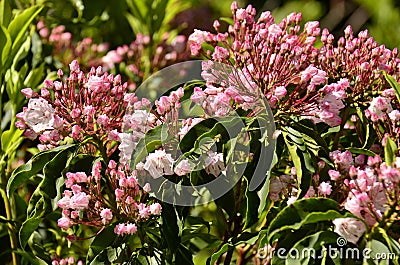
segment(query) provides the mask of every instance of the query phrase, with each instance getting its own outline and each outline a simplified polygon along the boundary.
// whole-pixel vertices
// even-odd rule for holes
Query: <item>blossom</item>
[[[59,219],[58,218],[57,224],[60,228],[65,229],[66,229],[70,228],[73,224],[69,218],[67,217],[63,217]]]
[[[153,215],[159,215],[161,212],[162,208],[160,204],[158,203],[153,203],[155,204],[151,204],[149,207],[150,213]]]
[[[53,108],[45,99],[41,98],[31,98],[28,103],[28,108],[24,112],[23,118],[27,125],[36,133],[40,133],[46,130],[54,129],[53,124],[54,126],[54,114],[55,112]]]
[[[108,208],[105,208],[101,211],[100,216],[102,218],[102,222],[105,226],[105,224],[109,223],[110,219],[111,221],[113,217],[112,211]]]
[[[183,176],[191,172],[191,166],[188,160],[186,159],[182,159],[175,168],[174,171],[178,176]]]
[[[144,169],[148,171],[153,178],[158,178],[164,175],[170,175],[174,174],[173,167],[173,160],[171,154],[167,154],[164,150],[157,150],[154,152],[149,154],[146,158],[146,160],[144,164]]]
[[[346,239],[349,242],[356,244],[358,241],[362,236],[366,230],[366,229],[365,225],[361,221],[354,218],[337,218],[333,220],[333,224],[335,225],[335,232]]]
[[[204,160],[205,168],[206,173],[214,175],[216,178],[224,169],[225,171],[225,166],[222,153],[212,152],[214,151],[210,150],[206,153],[206,156]]]
[[[321,182],[318,188],[319,193],[322,195],[330,195],[332,191],[332,186],[327,182]]]

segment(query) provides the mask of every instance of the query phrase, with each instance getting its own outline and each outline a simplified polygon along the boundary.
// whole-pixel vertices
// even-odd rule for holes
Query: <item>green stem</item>
[[[7,220],[13,220],[10,202],[8,197],[7,196],[5,189],[1,188],[0,187],[0,191],[3,199],[6,212],[6,216]],[[8,228],[8,232],[10,241],[11,249],[14,250],[17,249],[17,240],[14,227],[13,227],[11,223],[7,223]],[[12,252],[12,259],[13,265],[18,265],[18,260],[17,255],[13,250]],[[2,183],[4,177],[2,173]]]

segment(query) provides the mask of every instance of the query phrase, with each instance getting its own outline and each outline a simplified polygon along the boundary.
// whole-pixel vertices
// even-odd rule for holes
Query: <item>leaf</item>
[[[315,171],[314,167],[312,163],[310,155],[302,139],[300,134],[296,131],[291,130],[291,134],[287,131],[282,131],[285,140],[286,146],[287,146],[293,162],[296,169],[297,180],[299,188],[299,191],[297,197],[302,198],[307,192],[309,188],[312,179],[312,175]]]
[[[131,161],[133,162],[131,166],[134,167],[140,162],[150,153],[161,147],[162,144],[173,137],[167,132],[168,128],[162,124],[148,131],[139,141],[136,147],[134,152],[133,152]]]
[[[353,154],[361,154],[369,156],[374,156],[376,155],[373,151],[362,148],[352,147],[347,148],[345,149],[349,151]]]
[[[11,20],[12,16],[12,11],[11,6],[9,0],[3,0],[1,1],[0,2],[0,25],[5,27],[6,28],[7,28]]]
[[[11,58],[13,58],[19,49],[23,42],[26,31],[33,20],[41,11],[44,7],[45,6],[33,6],[25,10],[14,18],[11,22],[8,28],[9,33],[11,38],[13,42],[12,49]]]
[[[180,243],[178,222],[176,212],[174,208],[171,204],[166,203],[162,203],[162,210],[163,208],[161,215],[162,219],[162,223],[161,230],[164,238],[168,246],[168,249],[172,251],[172,253],[175,253]]]
[[[75,144],[66,145],[57,147],[53,149],[44,151],[39,153],[35,155],[25,164],[20,166],[13,171],[11,176],[7,183],[7,193],[9,197],[16,189],[24,183],[31,177],[38,173],[44,168],[45,164],[49,162],[58,152],[72,148],[76,148],[78,146]]]
[[[23,131],[18,129],[13,126],[8,130],[3,132],[1,136],[1,148],[3,152],[7,154],[10,153],[17,148],[23,139],[21,136],[23,132]]]
[[[285,207],[271,222],[266,232],[268,236],[268,241],[278,232],[289,229],[297,230],[307,224],[317,223],[323,221],[328,221],[337,218],[353,217],[355,216],[347,212],[343,213],[339,210],[339,206],[337,202],[333,200],[325,198],[308,198],[295,201],[294,203]]]
[[[364,256],[364,259],[366,259],[366,263],[373,264],[377,264],[377,263],[372,261],[378,261],[378,264],[389,264],[389,259],[382,259],[383,255],[387,255],[386,256],[390,253],[391,253],[387,246],[378,240],[373,239],[369,241],[368,240],[367,245],[370,250],[367,257]]]
[[[4,66],[6,62],[6,61],[9,57],[10,50],[12,45],[12,41],[10,35],[8,31],[4,26],[0,25],[0,66]],[[0,67],[0,75],[3,70],[5,72],[6,69],[8,69],[8,67]]]
[[[397,145],[396,144],[390,137],[386,137],[386,144],[384,148],[384,152],[385,162],[389,167],[393,166],[393,163],[396,159],[396,155],[398,151]]]
[[[331,231],[321,231],[316,233],[309,236],[305,237],[300,241],[295,244],[290,250],[286,250],[284,254],[292,253],[289,255],[285,255],[285,264],[289,265],[304,265],[313,264],[313,262],[318,255],[315,251],[321,250],[325,244],[336,244],[338,236],[337,234]],[[293,255],[294,252],[297,255]]]
[[[86,259],[89,261],[93,260],[99,254],[105,249],[109,246],[111,246],[117,237],[113,230],[114,229],[112,226],[108,226],[101,232],[96,236],[90,245],[87,255]]]
[[[25,249],[26,243],[27,245],[29,239],[33,234],[34,230],[35,231],[39,225],[43,220],[43,218],[39,217],[34,217],[36,218],[31,218],[25,221],[22,225],[19,232],[19,237],[20,243],[22,248]]]
[[[215,263],[219,258],[222,255],[230,249],[234,247],[231,244],[225,243],[218,251],[211,255],[211,256],[208,261],[207,259],[207,264],[215,264]]]
[[[247,228],[254,224],[258,222],[260,199],[256,191],[249,191],[247,187],[246,190],[246,201],[247,205],[246,210],[246,215],[245,228]]]
[[[385,72],[383,72],[384,76],[385,77],[387,81],[394,90],[396,94],[398,100],[400,101],[400,85],[395,78]]]
[[[47,265],[48,263],[39,258],[34,256],[32,253],[19,249],[13,251],[22,257],[26,259],[31,263],[28,264],[35,265]]]

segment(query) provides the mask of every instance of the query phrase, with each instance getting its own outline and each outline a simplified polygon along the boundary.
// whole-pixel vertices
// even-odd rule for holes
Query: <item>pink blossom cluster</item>
[[[342,78],[348,79],[351,84],[347,92],[351,95],[348,99],[360,102],[366,102],[371,95],[367,91],[378,91],[388,87],[387,83],[382,73],[384,71],[398,79],[400,78],[400,60],[398,57],[398,49],[391,50],[387,49],[384,45],[380,45],[369,35],[367,30],[359,32],[357,36],[353,36],[352,26],[347,26],[344,32],[344,37],[340,37],[335,44],[334,36],[326,29],[323,30],[320,38],[323,45],[319,48],[317,53],[313,56],[313,63],[322,70],[326,72],[329,79],[337,81]]]
[[[86,67],[101,65],[101,57],[105,55],[109,48],[109,44],[105,43],[95,44],[91,38],[85,38],[80,41],[75,41],[71,32],[67,32],[64,25],[60,25],[51,29],[46,26],[44,21],[40,20],[37,25],[37,29],[41,38],[43,43],[52,45],[53,47],[52,55],[64,65],[62,66],[66,66],[73,60],[78,60]]]
[[[298,185],[296,177],[296,168],[292,167],[290,170],[290,174],[286,174],[278,176],[271,176],[270,183],[270,187],[269,196],[271,200],[275,202],[280,201],[283,199],[287,199],[287,204],[289,205],[296,201],[298,196]],[[303,198],[320,197],[329,197],[332,192],[332,186],[330,181],[321,181],[318,174],[314,174],[312,184],[307,191]]]
[[[237,84],[244,83],[244,88],[236,89],[229,84],[220,86],[216,90],[212,80],[212,74],[208,73],[206,92],[196,91],[196,100],[212,113],[222,115],[230,111],[233,104],[240,104],[248,101],[254,105],[254,100],[260,97],[256,87],[261,90],[268,100],[271,107],[278,114],[295,114],[311,119],[315,122],[324,122],[331,126],[341,125],[342,121],[340,112],[345,107],[344,100],[352,101],[367,102],[370,98],[369,90],[378,90],[388,85],[381,71],[385,71],[396,78],[400,77],[400,61],[397,57],[398,51],[386,49],[383,45],[379,46],[366,31],[361,32],[358,37],[354,37],[350,26],[346,28],[344,37],[340,38],[335,45],[333,36],[327,29],[321,30],[317,21],[306,22],[302,30],[300,24],[302,19],[301,14],[291,13],[279,23],[275,23],[270,12],[263,12],[258,19],[255,18],[256,10],[250,5],[244,9],[239,9],[237,3],[233,2],[231,7],[234,23],[230,25],[227,32],[220,32],[220,21],[215,21],[214,26],[217,34],[197,30],[188,38],[192,54],[196,56],[202,55],[212,61],[232,66],[240,71],[247,81],[239,82],[242,78],[237,78]],[[319,49],[314,46],[315,41],[319,36],[323,44]],[[213,46],[214,50],[205,50],[203,43]],[[229,80],[228,76],[221,80]],[[203,70],[208,70],[206,65]]]
[[[165,33],[161,42],[156,44],[153,48],[154,43],[152,43],[150,36],[146,36],[138,33],[135,40],[128,45],[123,45],[118,47],[114,50],[110,50],[106,55],[101,58],[101,63],[105,69],[109,70],[113,69],[122,62],[127,65],[125,71],[128,77],[132,78],[135,82],[130,85],[133,90],[136,82],[141,82],[149,70],[155,72],[169,65],[180,62],[185,61],[189,59],[189,54],[186,43],[186,37],[182,35],[178,35],[169,42],[169,34]],[[148,54],[147,53],[150,49],[155,51],[151,58],[147,58]],[[151,65],[151,69],[146,69],[147,64]],[[150,64],[144,61],[145,60],[150,60]]]
[[[395,163],[388,165],[383,161],[379,155],[366,157],[365,155],[358,155],[353,159],[352,154],[348,151],[343,152],[337,151],[331,152],[331,157],[335,164],[335,169],[328,172],[332,182],[336,183],[339,188],[342,183],[348,192],[341,192],[344,207],[349,211],[364,220],[371,227],[380,221],[388,206],[391,201],[398,202],[400,198],[400,192],[399,188],[400,178],[400,163]]]
[[[328,84],[328,74],[313,61],[319,50],[313,46],[320,33],[318,22],[307,22],[302,31],[300,26],[301,14],[292,13],[277,25],[269,11],[261,14],[258,20],[255,19],[256,10],[249,5],[246,9],[238,9],[236,2],[232,2],[232,9],[234,24],[229,27],[228,32],[215,34],[197,30],[188,38],[192,54],[197,55],[202,54],[214,62],[233,66],[239,73],[233,73],[224,78],[215,74],[215,69],[208,71],[212,63],[203,64],[203,76],[207,82],[207,88],[203,91],[197,90],[194,96],[196,101],[212,114],[222,116],[229,112],[232,108],[232,102],[245,110],[255,108],[262,94],[265,95],[271,107],[281,113],[301,115],[311,119],[315,122],[324,122],[332,126],[342,123],[339,114],[344,105],[343,101],[346,97],[346,90],[350,84],[347,79],[337,80],[337,83]],[[203,51],[202,43],[212,44],[214,51]],[[219,22],[215,22],[215,29],[219,31]],[[221,73],[225,69],[218,69]],[[218,82],[218,87],[214,84]]]
[[[58,71],[59,81],[46,80],[39,94],[30,88],[23,89],[22,93],[29,99],[28,106],[23,109],[23,112],[18,114],[19,121],[15,125],[20,129],[25,130],[25,135],[32,140],[39,136],[40,144],[38,149],[43,150],[57,146],[67,137],[80,141],[86,136],[93,136],[107,148],[106,153],[113,153],[113,147],[112,142],[115,138],[113,132],[121,128],[123,121],[125,110],[131,102],[137,100],[134,95],[127,93],[127,83],[122,84],[120,75],[104,74],[101,67],[91,69],[87,76],[81,71],[77,61],[74,60],[70,65],[70,75],[65,78],[61,70]]]
[[[162,207],[158,202],[152,203],[145,199],[150,191],[150,186],[148,183],[141,188],[137,180],[136,171],[130,172],[125,164],[119,164],[113,160],[110,160],[107,167],[103,169],[101,162],[95,162],[90,176],[84,172],[66,173],[65,189],[63,193],[63,197],[58,201],[57,205],[63,209],[62,216],[58,221],[58,226],[64,229],[68,229],[74,225],[81,224],[97,227],[103,227],[110,224],[115,220],[123,223],[118,223],[114,229],[115,233],[119,235],[136,233],[138,224],[145,222],[154,217],[155,218],[161,214]],[[112,189],[107,192],[106,189]]]

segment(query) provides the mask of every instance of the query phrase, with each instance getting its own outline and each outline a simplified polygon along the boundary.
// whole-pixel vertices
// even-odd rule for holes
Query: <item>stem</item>
[[[6,216],[7,220],[12,220],[12,213],[9,199],[8,198],[5,189],[1,188],[0,187],[0,191],[3,199],[6,212]],[[14,250],[17,248],[17,239],[16,237],[14,228],[11,223],[7,223],[8,228],[8,232],[10,241],[11,249]],[[12,253],[12,259],[13,265],[18,265],[18,262],[17,255],[13,250]],[[2,183],[5,177],[6,176],[1,175]]]

